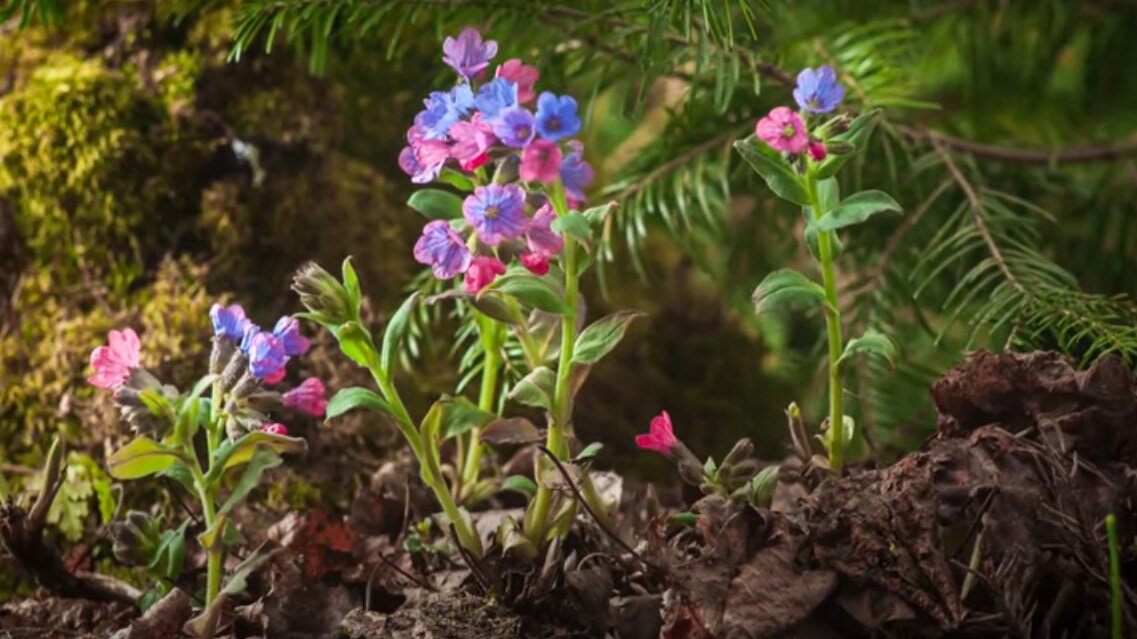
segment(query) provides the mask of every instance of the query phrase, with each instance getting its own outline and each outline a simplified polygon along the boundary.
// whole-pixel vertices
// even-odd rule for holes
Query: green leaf
[[[570,310],[567,304],[562,298],[560,293],[553,285],[551,280],[546,277],[539,277],[528,272],[515,270],[500,277],[491,285],[483,290],[482,295],[491,290],[510,295],[525,304],[546,312],[562,315],[568,314]]]
[[[172,419],[175,414],[174,407],[158,388],[149,388],[139,391],[138,396],[152,415],[167,419]]]
[[[508,393],[507,398],[522,404],[544,408],[551,409],[555,390],[556,374],[549,368],[545,366],[540,366],[518,381]]]
[[[350,387],[338,391],[328,403],[326,410],[325,421],[330,420],[356,408],[378,411],[390,415],[394,415],[393,410],[385,400],[372,390],[361,387]]]
[[[577,338],[573,355],[572,362],[582,364],[594,364],[614,349],[623,338],[630,323],[645,314],[635,311],[620,311],[604,317],[585,328]]]
[[[592,232],[588,221],[580,212],[572,211],[565,215],[557,218],[551,223],[550,228],[555,232],[563,236],[575,239],[587,249],[592,241]]]
[[[851,122],[848,130],[844,133],[834,136],[831,140],[839,142],[847,142],[853,145],[855,150],[851,153],[837,155],[832,153],[821,163],[816,172],[817,178],[828,178],[832,176],[851,158],[865,149],[879,119],[880,110],[878,109],[858,116]]]
[[[216,481],[222,472],[248,462],[254,457],[258,446],[265,446],[280,454],[291,453],[303,453],[307,451],[307,442],[302,438],[284,436],[260,431],[253,431],[244,435],[236,441],[226,441],[214,454],[215,460],[212,469],[206,477],[208,481]]]
[[[531,498],[537,493],[538,487],[532,480],[527,477],[519,475],[514,475],[504,479],[501,485],[501,490],[520,493],[527,497]]]
[[[161,473],[181,458],[180,454],[173,449],[164,446],[145,436],[141,436],[113,453],[107,460],[108,472],[117,479],[135,479]]]
[[[776,489],[779,470],[779,466],[776,465],[765,468],[758,472],[756,476],[751,480],[750,503],[757,507],[767,508],[771,505],[775,489]]]
[[[268,445],[263,443],[256,446],[244,470],[229,496],[217,513],[222,515],[227,513],[243,499],[259,482],[264,471],[279,466],[283,461],[280,455]]]
[[[763,179],[771,190],[781,198],[803,206],[808,204],[808,195],[799,178],[781,155],[771,149],[756,136],[752,135],[743,140],[735,141],[734,146],[742,156]]]
[[[480,312],[498,321],[508,324],[517,326],[525,324],[525,318],[518,309],[500,296],[491,294],[482,296],[469,296],[470,303]]]
[[[612,200],[604,204],[586,209],[581,215],[588,221],[590,225],[600,225],[607,217],[610,213],[618,208],[617,202]]]
[[[752,297],[756,313],[761,314],[783,306],[819,304],[828,307],[824,289],[819,285],[800,273],[787,269],[780,269],[767,275],[756,289]]]
[[[475,428],[480,428],[497,419],[497,415],[480,409],[466,398],[445,396],[434,404],[442,412],[439,424],[439,435],[443,441],[470,431]],[[436,409],[432,407],[432,411]]]
[[[574,459],[574,462],[586,461],[596,457],[603,448],[603,444],[599,442],[593,442],[585,446]]]
[[[352,300],[352,307],[358,314],[358,310],[362,297],[361,288],[358,276],[352,264],[352,257],[348,256],[344,260],[341,266],[343,286]]]
[[[473,191],[476,185],[466,176],[451,169],[444,169],[438,178],[438,181],[451,185],[459,190],[467,193]]]
[[[816,220],[812,223],[817,232],[832,231],[863,223],[876,214],[888,211],[902,212],[900,205],[890,195],[878,190],[870,190],[857,193],[844,200],[834,209],[825,214],[820,220]]]
[[[437,189],[422,189],[412,194],[408,200],[408,205],[431,220],[448,220],[462,217],[462,198],[450,192]]]
[[[341,325],[336,332],[336,336],[339,342],[341,350],[345,355],[359,366],[370,369],[378,363],[376,351],[371,335],[362,325],[355,321],[351,321]]]
[[[519,445],[530,444],[540,441],[542,437],[541,431],[527,419],[522,417],[497,419],[483,429],[480,438],[482,442],[493,445]]]
[[[382,370],[390,374],[393,368],[395,357],[409,326],[412,312],[420,298],[420,294],[416,292],[407,298],[390,319],[384,331],[382,342],[382,351],[379,362]]]
[[[846,366],[857,354],[874,354],[886,360],[890,368],[895,365],[895,360],[898,355],[898,349],[894,342],[887,336],[870,328],[863,336],[851,339],[847,342],[843,353],[836,364],[840,367]]]

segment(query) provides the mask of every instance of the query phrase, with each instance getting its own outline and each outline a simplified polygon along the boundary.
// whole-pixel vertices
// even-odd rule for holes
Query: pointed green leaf
[[[502,491],[518,492],[530,498],[536,494],[538,487],[532,480],[527,477],[519,475],[515,475],[506,478],[502,483],[501,488]]]
[[[342,325],[335,333],[340,345],[341,351],[350,359],[358,365],[365,368],[370,368],[377,364],[377,353],[370,333],[356,321],[351,321]]]
[[[111,454],[107,461],[108,470],[109,474],[117,479],[135,479],[160,473],[167,469],[182,457],[176,450],[162,445],[147,437],[141,436],[130,442],[123,447]]]
[[[437,189],[421,189],[412,194],[407,204],[430,220],[449,219],[461,218],[463,199],[450,192]]]
[[[527,272],[515,270],[498,278],[491,286],[484,289],[482,295],[491,290],[510,295],[514,297],[524,304],[547,312],[562,315],[568,314],[570,310],[560,293],[554,286],[549,278],[537,276]]]
[[[901,207],[892,197],[882,191],[872,190],[857,193],[844,200],[834,209],[825,214],[820,220],[815,220],[812,224],[817,232],[832,231],[863,223],[876,214],[888,211],[901,212]]]
[[[527,405],[551,409],[556,380],[556,374],[546,366],[540,366],[516,383],[507,395],[508,399]]]
[[[594,364],[614,349],[623,338],[630,323],[645,314],[635,311],[621,311],[604,317],[585,328],[577,338],[573,355],[572,362],[580,364]]]
[[[525,318],[515,306],[498,295],[489,294],[482,296],[469,296],[468,300],[480,312],[494,319],[507,324],[518,326],[525,324]]]
[[[871,354],[879,356],[886,360],[890,368],[894,366],[895,360],[898,355],[898,348],[890,338],[880,332],[870,329],[863,336],[848,340],[843,353],[836,364],[840,367],[845,367],[857,354]]]
[[[734,146],[742,156],[763,179],[771,190],[781,198],[803,206],[808,204],[808,195],[799,178],[782,156],[769,147],[755,136],[751,135],[743,140],[735,141]]]
[[[283,436],[262,431],[253,431],[244,435],[236,441],[227,441],[220,446],[214,455],[215,461],[211,470],[207,476],[207,480],[215,482],[223,471],[249,462],[254,456],[259,445],[269,448],[278,453],[300,454],[307,451],[307,442],[303,438]]]
[[[844,133],[834,136],[830,139],[835,142],[845,142],[851,144],[854,148],[854,152],[843,154],[831,154],[821,163],[816,172],[817,178],[828,178],[836,174],[839,169],[851,158],[865,149],[879,119],[880,109],[860,115],[851,122],[848,130]]]
[[[442,414],[441,420],[439,425],[440,435],[443,441],[468,432],[475,428],[482,428],[499,417],[492,413],[482,410],[464,397],[444,397],[437,402],[435,406],[441,406]]]
[[[262,443],[256,446],[248,463],[227,499],[218,512],[222,515],[226,514],[244,498],[259,482],[264,472],[269,469],[279,466],[283,461],[279,454],[266,444]]]
[[[375,392],[363,387],[350,387],[338,391],[328,403],[326,408],[325,421],[330,420],[356,408],[378,411],[393,416],[394,412],[386,401]]]
[[[352,264],[352,257],[348,256],[344,260],[341,266],[343,285],[353,303],[352,308],[358,310],[362,296],[361,289],[358,276]]]
[[[516,417],[498,419],[486,426],[481,433],[480,440],[485,443],[493,445],[519,445],[530,444],[540,441],[542,437],[541,431],[526,418]]]
[[[412,312],[421,295],[416,292],[407,298],[390,319],[384,331],[382,342],[382,353],[379,361],[381,368],[391,374],[395,358],[409,325]]]
[[[570,237],[576,240],[587,249],[590,245],[592,238],[592,233],[588,220],[579,212],[573,211],[563,216],[554,219],[550,228],[555,232],[564,237]]]
[[[820,305],[828,307],[824,289],[819,285],[800,273],[787,269],[780,269],[767,275],[756,289],[752,297],[756,313],[761,314],[783,306],[802,305]]]

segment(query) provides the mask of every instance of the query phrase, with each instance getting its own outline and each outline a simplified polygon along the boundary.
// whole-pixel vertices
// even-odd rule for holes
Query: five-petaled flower
[[[517,85],[517,101],[523,104],[530,102],[535,96],[534,86],[540,76],[539,70],[535,67],[523,64],[520,59],[515,58],[503,62],[496,70],[496,77],[508,79]]]
[[[522,152],[519,176],[524,181],[550,184],[556,181],[560,174],[560,169],[562,162],[562,153],[557,143],[547,140],[533,140]]]
[[[431,266],[435,278],[446,280],[466,271],[471,261],[471,253],[463,240],[445,220],[436,220],[425,224],[422,235],[415,244],[413,253],[416,260],[423,264]]]
[[[211,308],[209,313],[215,336],[227,338],[238,342],[243,336],[245,327],[249,322],[246,313],[241,305],[235,304],[225,307],[215,303]]]
[[[248,340],[247,352],[249,359],[249,370],[253,376],[262,380],[267,383],[274,383],[283,378],[285,367],[289,359],[282,341],[272,334],[262,331],[254,332]]]
[[[845,89],[838,81],[835,72],[830,66],[826,65],[817,69],[807,68],[801,71],[797,77],[797,84],[793,92],[793,96],[800,108],[809,113],[820,114],[831,112],[837,107],[844,97]]]
[[[470,113],[475,105],[475,99],[471,89],[468,84],[460,84],[448,92],[434,91],[424,101],[425,109],[415,116],[414,123],[422,132],[425,139],[436,140],[444,140],[450,128],[461,119]]]
[[[538,257],[547,260],[563,251],[564,243],[563,238],[551,229],[552,222],[556,219],[556,215],[551,206],[547,203],[535,212],[526,230],[526,240],[529,251]]]
[[[474,101],[476,107],[486,121],[493,121],[502,111],[519,105],[519,86],[511,80],[503,77],[499,77],[480,87]]]
[[[756,135],[774,149],[781,152],[800,153],[806,149],[809,143],[809,136],[804,122],[799,115],[787,107],[776,107],[770,111],[767,116],[758,121],[755,130]]]
[[[667,411],[663,411],[650,422],[649,433],[637,435],[635,439],[636,444],[642,449],[654,451],[666,455],[671,455],[674,448],[679,444],[674,435],[671,419]]]
[[[574,98],[567,95],[559,97],[550,92],[544,92],[538,97],[537,104],[536,126],[538,133],[546,140],[558,141],[564,138],[573,136],[580,131],[581,123],[577,113],[577,104]]]
[[[460,75],[467,80],[472,78],[488,67],[490,60],[496,55],[498,46],[496,41],[484,41],[477,29],[470,27],[463,29],[457,38],[447,37],[443,44],[443,61]]]
[[[464,170],[469,171],[480,166],[489,160],[488,151],[494,144],[496,140],[491,125],[484,121],[481,113],[475,113],[471,120],[458,122],[449,130],[454,142],[450,149],[451,156],[458,161]]]
[[[301,334],[299,319],[288,316],[283,316],[277,321],[272,333],[281,343],[287,356],[299,356],[305,354],[310,346],[310,341]]]
[[[563,183],[568,201],[571,206],[578,206],[586,200],[583,190],[589,186],[594,178],[594,172],[592,168],[583,158],[584,147],[582,143],[576,140],[572,140],[567,143],[570,152],[562,159],[560,170],[560,176]]]
[[[492,124],[494,133],[505,145],[515,148],[523,148],[531,142],[536,132],[534,116],[528,110],[521,107],[512,107],[502,110]]]
[[[474,229],[481,241],[490,246],[497,246],[503,239],[515,239],[524,233],[529,221],[525,214],[525,191],[515,184],[478,186],[472,194],[466,197],[463,203],[463,216]]]
[[[284,406],[299,410],[313,416],[319,417],[324,415],[328,402],[325,396],[326,390],[321,380],[317,378],[307,378],[298,386],[283,394],[282,399]]]
[[[464,288],[467,293],[477,294],[485,287],[492,283],[497,276],[506,273],[506,266],[499,259],[489,256],[476,256],[472,261],[469,268],[466,272],[464,280]]]
[[[88,378],[89,383],[99,388],[112,389],[122,385],[130,375],[132,369],[140,368],[140,340],[133,329],[127,328],[120,331],[113,330],[108,333],[108,343],[93,350],[90,357],[90,363],[96,374]]]

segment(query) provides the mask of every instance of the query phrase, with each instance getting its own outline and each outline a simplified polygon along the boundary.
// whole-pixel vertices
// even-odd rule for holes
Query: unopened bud
[[[336,325],[344,324],[356,318],[358,312],[352,297],[347,290],[334,276],[314,262],[309,262],[300,267],[293,277],[292,288],[299,295],[301,303],[311,312],[319,316],[325,322]]]
[[[679,474],[682,480],[689,484],[697,486],[701,485],[708,479],[703,465],[686,446],[681,443],[677,442],[670,450],[670,453],[677,466]]]
[[[494,184],[504,184],[511,183],[517,180],[519,176],[519,169],[521,161],[518,155],[511,153],[502,158],[498,161],[493,180]]]
[[[223,392],[229,392],[241,379],[247,372],[249,361],[248,356],[243,352],[235,349],[221,374],[220,387]]]
[[[209,363],[209,373],[219,375],[223,372],[225,367],[237,350],[235,342],[227,337],[215,335],[212,339],[212,348]]]
[[[721,466],[724,468],[730,467],[750,458],[753,452],[753,444],[749,438],[741,438],[734,446],[724,459]]]
[[[825,147],[828,152],[835,155],[843,155],[855,152],[856,148],[852,143],[836,140],[825,143]]]

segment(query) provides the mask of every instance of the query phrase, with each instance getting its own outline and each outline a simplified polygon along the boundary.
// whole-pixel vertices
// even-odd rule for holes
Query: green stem
[[[1108,514],[1105,521],[1109,551],[1111,598],[1111,639],[1121,639],[1123,635],[1122,630],[1123,611],[1122,606],[1122,592],[1120,568],[1120,554],[1117,530],[1116,518],[1115,514]]]
[[[572,405],[571,378],[573,355],[575,349],[579,287],[577,274],[576,247],[572,238],[566,235],[564,239],[563,265],[565,281],[565,299],[569,312],[562,317],[561,343],[552,410],[552,418],[548,429],[546,446],[558,459],[565,460],[569,457],[568,437],[570,430]],[[538,491],[526,519],[530,542],[539,547],[543,541],[547,528],[547,522],[552,502],[552,491],[538,480]],[[554,186],[551,201],[557,216],[561,217],[569,213],[563,186],[558,179]]]
[[[828,346],[829,398],[829,464],[832,471],[839,474],[843,468],[845,450],[843,412],[843,382],[838,362],[842,354],[841,318],[839,312],[839,302],[837,292],[831,232],[820,232],[818,236],[818,257],[821,264],[823,283],[827,305],[825,312]],[[807,188],[812,212],[815,219],[820,219],[825,213],[818,193],[816,176],[811,172],[806,176]]]
[[[501,347],[501,324],[488,317],[478,317],[478,323],[481,334],[484,353],[483,368],[478,406],[482,411],[495,413],[499,372],[502,366]],[[462,486],[472,486],[478,479],[481,459],[485,448],[480,442],[480,428],[473,428],[470,433],[464,466],[460,474]]]
[[[224,565],[224,548],[219,535],[211,546],[205,549],[207,554],[207,581],[205,603],[206,607],[213,603],[220,591],[221,582]],[[217,521],[217,516],[213,496],[203,473],[193,455],[192,446],[187,451],[187,457],[194,460],[192,464],[187,464],[193,477],[195,487],[201,504],[206,531],[213,529]]]

